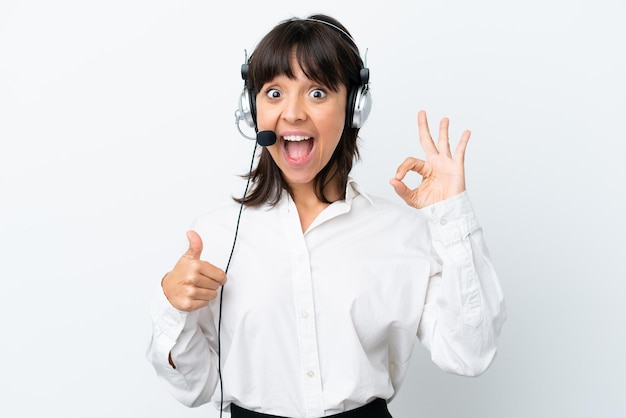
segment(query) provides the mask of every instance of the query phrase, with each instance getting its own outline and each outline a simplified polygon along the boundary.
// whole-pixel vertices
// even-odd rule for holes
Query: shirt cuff
[[[154,326],[154,332],[165,337],[173,343],[175,342],[183,331],[195,327],[199,316],[198,311],[188,312],[181,311],[173,307],[164,294],[162,288],[159,287],[155,298],[152,305],[152,318]]]
[[[439,241],[445,246],[458,242],[464,239],[473,232],[480,228],[479,224],[469,198],[467,191],[463,192],[452,197],[421,209],[428,219],[431,232],[435,241]]]

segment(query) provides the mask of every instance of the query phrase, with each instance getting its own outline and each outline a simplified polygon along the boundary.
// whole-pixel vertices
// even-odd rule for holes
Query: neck
[[[316,194],[314,189],[313,182],[305,185],[290,185],[290,193],[298,211],[303,232],[305,232],[316,218],[330,204],[320,200]],[[332,182],[325,189],[325,196],[331,203],[341,199],[345,191],[339,191],[339,186],[336,182]]]

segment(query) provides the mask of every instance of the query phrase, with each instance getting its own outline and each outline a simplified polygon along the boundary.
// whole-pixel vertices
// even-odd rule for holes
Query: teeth
[[[297,142],[310,139],[310,137],[308,136],[292,135],[290,136],[285,136],[282,138],[286,141],[293,141]]]

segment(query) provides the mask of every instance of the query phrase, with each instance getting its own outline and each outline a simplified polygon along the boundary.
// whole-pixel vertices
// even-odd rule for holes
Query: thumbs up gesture
[[[224,271],[206,261],[200,260],[203,244],[201,237],[195,231],[191,230],[187,232],[189,247],[176,264],[173,270],[164,277],[161,284],[165,295],[174,308],[179,310],[190,312],[208,305],[209,301],[216,298],[218,289],[227,281]]]

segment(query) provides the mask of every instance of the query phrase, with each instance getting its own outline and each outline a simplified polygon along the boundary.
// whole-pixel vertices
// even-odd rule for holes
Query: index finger
[[[223,270],[215,266],[210,263],[202,260],[199,271],[200,275],[209,280],[217,283],[222,286],[226,281],[226,276]],[[206,280],[201,280],[205,285],[200,285],[203,283],[198,283],[198,287],[215,288],[212,284]]]
[[[425,161],[412,157],[407,157],[400,165],[397,169],[395,179],[402,181],[406,175],[409,171],[413,171],[418,173],[422,176],[422,170],[425,164]]]

